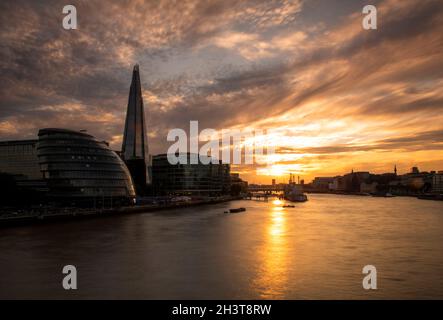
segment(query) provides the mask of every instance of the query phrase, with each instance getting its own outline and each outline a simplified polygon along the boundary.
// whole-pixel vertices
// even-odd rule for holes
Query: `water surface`
[[[310,299],[443,298],[443,203],[403,197],[385,198],[311,194],[308,202],[295,204],[295,208],[283,208],[279,202],[239,201],[208,206],[107,218],[0,229],[0,298],[74,298],[199,299]],[[69,264],[76,266],[78,273],[78,291],[65,291],[62,287],[62,267]],[[378,273],[378,291],[367,291],[362,288],[362,267],[369,264],[376,266]],[[244,213],[224,214],[225,209],[244,206],[248,210]]]

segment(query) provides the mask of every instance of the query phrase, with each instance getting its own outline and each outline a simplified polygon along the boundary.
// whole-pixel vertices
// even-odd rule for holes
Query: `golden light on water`
[[[279,207],[275,207],[277,208],[273,208],[273,213],[271,219],[271,225],[269,229],[269,234],[273,236],[275,236],[283,234],[284,230],[284,226],[285,220],[283,210],[283,208]]]
[[[265,232],[264,244],[259,251],[262,255],[260,260],[262,265],[258,278],[254,281],[254,285],[261,294],[259,298],[266,299],[274,299],[283,298],[286,290],[288,277],[288,246],[286,234],[286,216],[287,212],[280,206],[284,203],[280,200],[273,200],[268,223]]]

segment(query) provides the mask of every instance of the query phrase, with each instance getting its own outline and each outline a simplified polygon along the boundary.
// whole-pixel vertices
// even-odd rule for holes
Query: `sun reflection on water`
[[[262,299],[276,299],[284,297],[286,290],[288,275],[288,244],[286,234],[286,210],[280,206],[284,203],[279,200],[274,200],[273,205],[270,209],[269,223],[264,231],[264,243],[259,250],[261,264],[259,268],[260,272],[254,282],[254,284]]]

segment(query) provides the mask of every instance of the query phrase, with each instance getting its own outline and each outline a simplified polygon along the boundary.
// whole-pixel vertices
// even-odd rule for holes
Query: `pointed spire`
[[[149,183],[149,179],[148,160],[149,160],[147,139],[146,136],[146,127],[144,109],[139,70],[139,66],[137,63],[133,68],[132,78],[129,95],[127,109],[124,134],[122,146],[122,157],[126,162],[135,182],[141,184],[145,181],[145,183]],[[127,162],[137,160],[137,170],[131,169],[134,165]]]

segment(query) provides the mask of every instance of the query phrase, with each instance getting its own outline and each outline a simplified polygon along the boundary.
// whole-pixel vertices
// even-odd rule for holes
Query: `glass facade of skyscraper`
[[[189,158],[191,154],[187,153],[188,160],[187,164],[170,164],[167,158],[167,154],[155,155],[152,163],[153,189],[155,193],[163,195],[205,195],[209,196],[225,194],[229,192],[230,174],[230,168],[229,164],[215,163],[204,164],[200,162],[197,164],[190,164]]]

